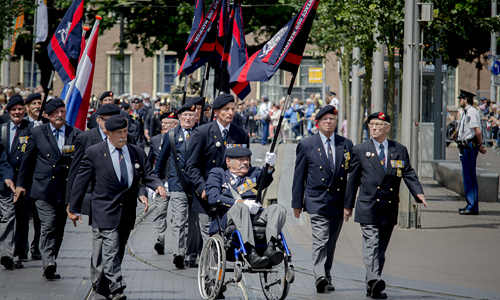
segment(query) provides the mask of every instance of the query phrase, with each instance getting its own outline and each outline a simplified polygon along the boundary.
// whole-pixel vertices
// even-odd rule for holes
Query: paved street
[[[388,285],[387,292],[390,299],[500,299],[500,261],[497,256],[500,245],[500,203],[480,203],[480,216],[461,216],[456,212],[464,203],[457,194],[440,187],[432,179],[426,179],[422,182],[430,205],[422,210],[422,230],[395,229],[389,248],[384,276]],[[320,294],[315,293],[311,259],[311,236],[309,220],[306,213],[299,219],[294,218],[290,206],[295,144],[278,146],[277,182],[270,189],[277,188],[278,202],[288,208],[287,223],[284,232],[293,255],[293,261],[296,268],[296,280],[292,285],[288,299],[366,299],[364,289],[364,268],[361,257],[361,232],[358,224],[351,221],[344,224],[337,246],[333,271],[335,292]],[[68,221],[65,237],[58,261],[58,271],[62,276],[61,280],[48,282],[42,276],[41,262],[31,260],[25,263],[25,269],[11,271],[0,269],[0,295],[2,299],[104,299],[93,295],[88,296],[90,285],[88,280],[89,272],[91,237],[90,229],[85,223],[75,228]],[[200,299],[197,283],[197,269],[177,270],[172,263],[171,245],[167,242],[165,256],[157,255],[153,248],[155,238],[152,229],[152,222],[155,212],[154,208],[149,215],[139,215],[137,227],[131,235],[129,246],[123,265],[124,275],[127,286],[126,293],[129,299]],[[245,273],[242,285],[231,284],[225,294],[227,299],[242,299],[245,294],[250,299],[266,299],[260,289],[259,275]],[[261,160],[268,147],[252,144],[254,165],[261,164]],[[138,215],[144,209],[139,204]],[[226,278],[233,275],[227,272]]]

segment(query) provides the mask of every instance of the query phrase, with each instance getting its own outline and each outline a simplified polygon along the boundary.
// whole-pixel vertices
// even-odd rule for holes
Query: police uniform
[[[73,158],[76,138],[82,131],[77,128],[65,124],[57,133],[51,122],[37,127],[31,131],[21,165],[18,178],[18,187],[27,188],[32,179],[30,195],[35,201],[41,223],[40,251],[44,268],[44,274],[47,279],[54,279],[56,268],[55,262],[62,242],[66,220],[66,210],[65,199],[69,168]],[[57,98],[50,101],[45,108],[48,115],[58,108],[66,106],[61,99]]]
[[[295,168],[292,190],[292,207],[298,209],[304,209],[310,216],[313,240],[312,248],[314,269],[317,291],[334,290],[330,272],[332,267],[336,243],[343,224],[343,211],[346,191],[347,177],[352,153],[353,143],[349,140],[334,133],[330,139],[320,132],[299,142],[297,146]],[[319,111],[316,117],[316,121],[326,114],[337,114],[337,110],[332,106],[326,106]]]
[[[91,181],[95,182],[91,199],[93,238],[92,257],[101,257],[102,265],[101,274],[96,274],[91,270],[93,286],[101,295],[117,297],[118,294],[122,294],[126,286],[122,276],[121,266],[127,241],[135,222],[137,201],[140,180],[148,187],[155,189],[162,184],[158,177],[154,174],[143,150],[136,146],[128,144],[119,150],[108,141],[89,147],[86,151],[72,188],[70,205],[68,211],[72,213],[81,213],[82,202],[88,186]],[[127,127],[126,118],[116,115],[109,118],[106,122],[106,128],[109,132]],[[120,150],[123,154],[120,159]]]
[[[165,175],[165,171],[169,166],[169,171],[167,175],[170,197],[170,202],[169,204],[172,216],[171,225],[173,245],[173,252],[174,258],[173,262],[177,268],[184,268],[184,259],[188,265],[194,266],[199,250],[200,233],[197,213],[193,211],[192,206],[193,187],[190,180],[184,171],[186,168],[186,160],[188,149],[192,144],[191,136],[196,124],[191,129],[185,129],[180,124],[168,133],[164,135],[162,148],[156,164],[155,171],[162,179]],[[182,174],[178,174],[175,159],[172,155],[172,150],[170,140],[171,131],[174,133],[174,139],[178,165]],[[187,111],[195,112],[196,107],[188,102],[177,111],[180,114]],[[159,240],[163,245],[165,231],[159,231],[162,235],[157,235]],[[183,175],[187,190],[185,190],[178,178]],[[166,227],[166,222],[164,226],[157,226],[162,229]],[[166,208],[165,210],[165,220],[166,218]]]
[[[480,146],[476,136],[475,128],[481,128],[480,123],[480,119],[478,111],[471,105],[467,103],[458,125],[458,132],[457,143],[459,147],[460,155],[460,159],[462,163],[462,171],[464,188],[467,204],[465,208],[459,210],[460,214],[470,214],[475,215],[479,213],[478,204],[478,183],[476,175],[476,170],[477,158]],[[459,98],[468,98],[472,99],[475,95],[462,90]]]
[[[198,213],[199,224],[204,243],[209,238],[207,226],[209,222],[207,213],[209,209],[208,201],[201,199],[203,193],[206,189],[205,184],[211,169],[215,167],[221,167],[225,168],[225,162],[224,155],[226,148],[236,145],[241,145],[249,149],[249,139],[248,135],[244,129],[234,124],[229,124],[228,128],[224,128],[217,119],[216,121],[203,125],[195,129],[191,137],[191,145],[188,149],[187,164],[187,174],[193,184],[195,189],[193,207],[194,211]],[[223,94],[216,99],[213,104],[213,109],[218,109],[233,101],[234,103],[234,97],[229,94]],[[227,130],[227,134],[223,135],[224,130]]]
[[[346,189],[345,208],[355,208],[355,216],[354,221],[360,223],[363,234],[362,254],[366,269],[366,286],[368,294],[378,292],[373,297],[378,297],[379,293],[386,287],[381,277],[385,261],[385,255],[394,227],[397,223],[399,211],[399,194],[401,179],[403,179],[411,193],[418,201],[417,194],[423,194],[423,190],[415,172],[411,166],[409,156],[406,147],[394,141],[386,140],[381,144],[372,138],[362,143],[354,146],[351,161],[350,172]],[[368,124],[372,118],[390,122],[390,118],[383,112],[371,114],[368,118]],[[354,200],[357,194],[357,201]]]
[[[256,200],[258,186],[264,173],[267,172],[266,180],[263,184],[266,189],[273,181],[272,174],[274,170],[262,169],[258,167],[251,167],[245,176],[239,176],[221,168],[217,167],[210,170],[206,185],[207,196],[209,204],[213,205],[219,201],[222,203],[217,212],[220,219],[221,230],[225,230],[227,226],[234,225],[239,232],[249,255],[249,263],[252,268],[260,268],[267,267],[269,263],[276,265],[280,263],[283,258],[283,253],[274,249],[275,245],[279,239],[278,237],[286,221],[286,209],[282,206],[278,204],[273,204],[264,209],[258,204],[254,202],[245,200]],[[254,225],[264,225],[266,229],[266,240],[270,249],[265,251],[261,258],[253,252],[256,245],[253,230]],[[227,158],[237,158],[251,156],[251,151],[247,148],[237,146],[226,150]],[[210,229],[210,234],[214,234],[218,232],[219,223],[216,219],[211,222]],[[244,203],[237,203],[237,200],[244,200]],[[277,253],[277,257],[273,257],[274,253]]]

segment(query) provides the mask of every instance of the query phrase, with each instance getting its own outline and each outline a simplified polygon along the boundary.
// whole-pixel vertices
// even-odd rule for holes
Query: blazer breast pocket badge
[[[27,136],[21,136],[23,137],[19,137],[19,141],[22,145],[20,150],[22,151],[20,152],[25,152],[27,143],[29,137]]]
[[[346,170],[348,170],[349,166],[350,156],[350,152],[346,152],[345,154],[344,152],[344,157],[345,161],[344,168]]]
[[[62,148],[62,153],[73,153],[75,150],[75,146],[73,145],[64,145]]]
[[[400,160],[391,160],[391,164],[392,168],[397,169],[397,175],[398,177],[402,177],[402,169],[404,169],[404,161]]]

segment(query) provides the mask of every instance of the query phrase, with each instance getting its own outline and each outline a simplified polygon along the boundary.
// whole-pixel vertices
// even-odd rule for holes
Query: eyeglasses
[[[196,114],[192,113],[183,113],[182,112],[181,117],[186,118],[192,118],[196,116]]]
[[[325,123],[326,122],[328,121],[333,122],[337,120],[336,118],[329,117],[327,118],[322,118],[320,121]]]
[[[371,128],[380,128],[387,125],[388,124],[382,123],[370,123],[367,125]]]

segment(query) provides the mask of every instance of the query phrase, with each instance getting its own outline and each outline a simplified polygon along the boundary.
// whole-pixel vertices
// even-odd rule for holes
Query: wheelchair
[[[242,279],[242,273],[258,273],[263,293],[268,300],[280,300],[285,299],[294,280],[295,276],[294,267],[292,263],[292,257],[284,236],[281,232],[277,242],[277,247],[283,251],[284,255],[283,261],[278,265],[263,269],[252,269],[246,259],[246,250],[243,244],[242,238],[239,232],[234,225],[230,225],[225,229],[221,229],[221,221],[216,209],[222,204],[218,202],[212,208],[209,215],[213,219],[217,218],[218,228],[218,232],[212,235],[206,242],[200,255],[198,271],[198,284],[201,297],[206,300],[217,299],[220,294],[226,291],[227,284],[234,283],[239,283]],[[255,242],[255,250],[261,256],[267,248],[267,244],[265,234],[266,224],[253,222],[253,227]],[[233,272],[233,276],[226,280],[225,277],[226,272]],[[232,266],[228,267],[227,262],[230,262]]]

